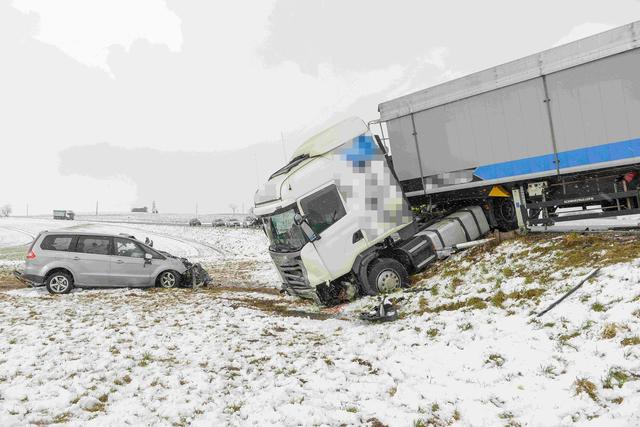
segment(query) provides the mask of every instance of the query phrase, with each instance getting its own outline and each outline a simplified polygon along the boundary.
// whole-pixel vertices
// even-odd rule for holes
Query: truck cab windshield
[[[271,215],[263,217],[264,227],[270,241],[270,250],[277,252],[292,252],[300,250],[307,242],[301,230],[294,222],[294,216],[298,211],[294,204],[278,211]]]

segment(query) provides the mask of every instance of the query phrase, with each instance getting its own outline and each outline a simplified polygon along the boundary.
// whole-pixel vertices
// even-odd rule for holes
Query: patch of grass
[[[621,339],[621,344],[624,346],[640,345],[640,336],[632,336],[634,337],[629,337],[622,340]]]
[[[602,303],[596,302],[591,305],[591,309],[596,312],[602,312],[606,311],[606,308]]]
[[[502,273],[505,278],[510,278],[514,276],[514,272],[512,268],[508,267],[502,269]]]
[[[422,295],[419,299],[418,304],[420,311],[423,312],[427,310],[428,306],[428,300],[423,296]]]
[[[149,366],[147,365],[154,360],[151,354],[147,352],[146,352],[142,354],[142,359],[139,361],[138,366],[143,367]]]
[[[580,335],[580,333],[579,331],[575,331],[569,334],[563,334],[558,337],[559,340],[563,343],[565,343],[573,338],[574,338]]]
[[[243,405],[241,404],[243,403],[233,403],[235,404],[228,405],[226,408],[226,412],[233,414],[239,412]]]
[[[606,377],[602,380],[603,388],[608,389],[613,389],[616,385],[619,389],[629,380],[629,375],[625,372],[619,369],[611,368],[608,373]]]
[[[347,412],[352,413],[356,413],[358,412],[358,408],[356,407],[347,407],[346,410]]]
[[[611,399],[611,402],[615,403],[619,405],[623,402],[624,398],[620,396],[621,397],[618,397]]]
[[[499,308],[503,308],[503,304],[506,299],[506,294],[501,290],[497,292],[490,298],[490,301],[492,305]]]
[[[323,360],[327,366],[334,366],[334,364],[333,360],[328,357],[329,356],[325,356],[324,355]]]
[[[69,422],[71,419],[71,415],[68,411],[63,413],[55,416],[52,420],[52,424],[63,424]]]
[[[476,297],[473,297],[466,300],[462,300],[455,302],[444,304],[432,308],[428,308],[424,311],[430,313],[439,313],[443,311],[456,311],[462,309],[468,309],[475,310],[488,308],[486,302],[480,298]]]
[[[397,392],[397,386],[392,386],[394,387],[389,388],[387,392],[388,392],[389,396],[393,397]]]
[[[495,353],[494,354],[490,354],[485,361],[485,365],[490,365],[494,366],[499,367],[503,366],[506,360],[505,359],[502,355]]]
[[[575,396],[579,395],[583,393],[587,394],[593,401],[598,402],[597,386],[589,380],[585,378],[577,378],[574,384],[575,390]]]
[[[467,331],[473,329],[473,325],[471,323],[467,322],[468,323],[465,323],[458,325],[458,329],[461,331]]]
[[[614,323],[609,323],[605,324],[602,330],[601,337],[604,339],[611,339],[615,337],[617,333],[617,325]]]
[[[85,408],[84,409],[85,411],[93,413],[97,412],[101,412],[104,411],[105,407],[105,404],[100,402],[99,402]]]
[[[542,374],[546,376],[551,378],[555,378],[557,375],[555,366],[550,364],[543,367],[541,369]]]
[[[98,400],[102,403],[106,403],[108,400],[108,395],[106,394],[104,394],[100,396],[99,395]]]
[[[429,328],[431,329],[427,330],[427,335],[432,338],[436,337],[439,333],[439,330],[436,328]]]

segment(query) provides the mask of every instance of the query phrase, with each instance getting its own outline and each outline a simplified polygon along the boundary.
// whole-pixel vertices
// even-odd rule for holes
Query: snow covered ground
[[[636,236],[533,236],[458,254],[415,279],[413,289],[389,295],[400,308],[400,320],[385,324],[371,324],[358,320],[358,314],[375,306],[376,298],[365,298],[334,309],[320,309],[309,303],[280,295],[275,289],[279,278],[269,264],[261,231],[118,224],[122,231],[144,238],[147,232],[156,243],[206,260],[217,287],[201,290],[79,290],[63,297],[51,297],[39,288],[0,291],[0,425],[67,423],[73,425],[389,425],[393,426],[460,425],[640,425],[640,259],[636,259],[640,244]],[[535,315],[561,296],[594,267],[602,267],[597,276],[540,319]],[[30,225],[0,222],[0,226],[32,230]],[[82,224],[90,230],[104,230],[105,225]]]

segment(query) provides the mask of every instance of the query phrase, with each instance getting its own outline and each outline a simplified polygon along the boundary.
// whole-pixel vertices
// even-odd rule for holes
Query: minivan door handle
[[[124,261],[119,259],[115,261],[117,262],[115,263],[119,264],[123,264],[124,262]]]
[[[73,260],[77,260],[75,261],[80,260],[80,257],[76,256],[75,256],[74,255]]]

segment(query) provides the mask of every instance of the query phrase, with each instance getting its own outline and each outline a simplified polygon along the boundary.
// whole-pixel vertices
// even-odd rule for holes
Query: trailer
[[[395,170],[403,190],[413,206],[421,206],[426,216],[435,216],[468,204],[483,204],[493,225],[505,230],[562,221],[640,213],[640,200],[638,192],[640,150],[640,21],[382,103],[379,108],[382,139],[390,149]],[[559,209],[570,213],[559,215]]]
[[[254,213],[258,216],[270,241],[269,253],[281,276],[284,292],[331,305],[361,295],[377,295],[408,285],[408,275],[424,269],[452,251],[472,245],[492,228],[507,230],[560,221],[640,213],[640,72],[640,23],[635,23],[380,104],[380,118],[368,124],[356,118],[345,120],[305,141],[293,154],[288,164],[272,174],[256,192]],[[372,125],[379,125],[380,135],[372,134]]]

